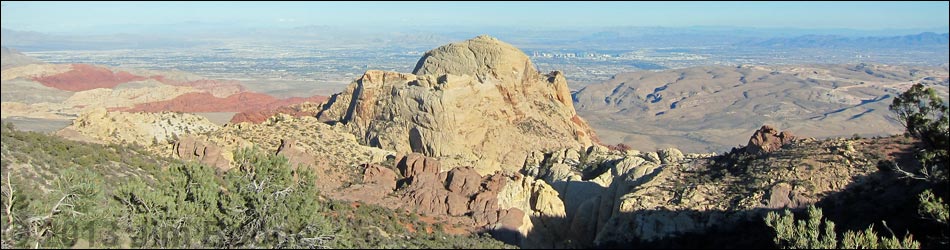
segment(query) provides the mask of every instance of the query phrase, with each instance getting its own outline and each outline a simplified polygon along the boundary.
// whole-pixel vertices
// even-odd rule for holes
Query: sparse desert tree
[[[8,177],[4,184],[7,190],[4,194],[4,243],[19,248],[61,248],[73,246],[78,239],[89,237],[87,233],[110,222],[109,218],[115,210],[98,208],[97,204],[104,202],[105,198],[101,191],[102,183],[102,177],[88,169],[72,168],[67,168],[52,183],[52,187],[46,192],[13,180]]]
[[[235,161],[239,166],[235,169],[227,172],[224,178],[228,192],[223,192],[220,203],[224,210],[226,220],[222,221],[225,226],[224,230],[230,242],[240,246],[254,247],[299,248],[329,247],[335,228],[319,213],[323,207],[317,200],[318,193],[314,181],[314,175],[308,167],[292,168],[285,157],[266,153],[258,149],[243,149],[235,153]]]
[[[948,167],[948,148],[950,148],[950,117],[948,105],[933,88],[925,88],[922,84],[918,83],[894,99],[889,109],[895,112],[899,120],[905,128],[905,135],[919,139],[925,147],[916,154],[924,167],[921,171],[924,176],[933,179],[946,179]]]

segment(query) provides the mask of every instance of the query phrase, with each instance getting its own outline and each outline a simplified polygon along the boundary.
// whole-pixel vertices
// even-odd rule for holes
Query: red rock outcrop
[[[303,98],[295,97],[282,100],[282,102],[289,103],[288,106],[282,106],[269,110],[258,110],[242,112],[234,115],[230,121],[230,123],[239,123],[243,122],[256,123],[260,123],[265,121],[269,118],[279,113],[290,115],[294,117],[315,116],[319,111],[319,104],[327,100],[327,97],[323,96],[311,96],[313,97]],[[313,104],[308,106],[307,103]]]
[[[256,112],[268,110],[275,110],[282,106],[286,106],[310,101],[311,102],[322,100],[326,98],[322,96],[316,96],[308,98],[298,98],[278,99],[266,94],[251,92],[243,92],[223,98],[216,97],[209,93],[188,93],[169,100],[140,104],[128,109],[122,110],[130,112],[160,112],[164,111],[183,112]],[[257,115],[245,115],[241,117],[253,118],[264,115],[262,113]],[[266,116],[262,121],[271,116]]]
[[[126,111],[133,112],[159,112],[163,111],[184,112],[240,112],[262,108],[276,101],[276,99],[268,95],[250,92],[245,92],[222,98],[218,98],[209,93],[190,93],[182,95],[170,100],[140,104]]]
[[[455,168],[448,172],[446,180],[446,187],[449,191],[461,194],[465,196],[471,196],[475,194],[479,191],[482,181],[480,176],[472,167],[466,167],[462,168]]]
[[[71,64],[72,70],[62,73],[48,76],[36,77],[32,79],[44,85],[53,88],[75,92],[100,88],[113,88],[118,85],[127,82],[145,80],[145,77],[139,76],[123,71],[114,72],[109,69],[86,64]]]
[[[446,172],[439,172],[441,164],[435,159],[418,153],[411,153],[400,160],[397,167],[409,184],[403,187],[406,191],[402,198],[406,204],[412,204],[416,211],[429,215],[440,215],[459,216],[470,215],[474,220],[477,227],[499,226],[503,228],[516,229],[522,226],[524,212],[516,208],[508,209],[500,209],[498,205],[498,195],[505,186],[508,176],[498,173],[483,177],[478,174],[473,167],[458,167]],[[375,173],[368,168],[367,173]],[[364,176],[364,181],[369,177]]]
[[[151,75],[149,78],[160,82],[164,84],[175,86],[187,86],[206,91],[215,95],[216,96],[224,96],[236,93],[244,92],[247,90],[238,81],[230,80],[221,80],[203,79],[187,81],[183,80],[174,80],[162,75]]]
[[[378,165],[372,164],[367,166],[367,167],[364,171],[362,182],[369,185],[377,185],[379,188],[388,192],[395,190],[398,178],[396,174],[392,169]]]
[[[780,132],[776,129],[768,125],[763,125],[760,129],[756,131],[750,139],[745,149],[746,152],[753,154],[768,153],[776,150],[782,147],[783,145],[788,144],[798,139],[798,138],[788,131]]]
[[[400,174],[411,181],[413,181],[424,174],[438,174],[440,171],[440,162],[434,158],[428,157],[418,153],[411,153],[403,158],[399,163],[397,167],[400,172]]]

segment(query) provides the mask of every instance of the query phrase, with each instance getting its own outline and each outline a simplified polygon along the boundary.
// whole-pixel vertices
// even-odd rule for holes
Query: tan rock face
[[[317,116],[321,121],[344,126],[364,144],[403,153],[415,152],[437,158],[449,167],[473,166],[478,173],[486,175],[498,170],[516,171],[531,151],[587,146],[592,145],[592,131],[585,121],[576,115],[564,76],[559,72],[544,74],[538,72],[524,53],[508,44],[484,35],[468,41],[446,45],[428,52],[419,62],[413,74],[377,71],[369,71],[355,81],[343,92],[333,96]]]
[[[22,66],[5,69],[2,70],[2,80],[5,81],[23,77],[24,79],[37,77],[42,77],[59,74],[72,70],[72,65],[66,64],[31,64]]]
[[[195,115],[169,112],[155,113],[131,113],[105,110],[100,108],[91,110],[77,118],[71,126],[56,133],[69,138],[109,143],[137,143],[145,146],[149,150],[159,155],[175,157],[187,160],[194,160],[225,169],[232,167],[233,155],[237,150],[254,146],[287,157],[291,167],[310,166],[317,170],[319,183],[323,188],[336,187],[347,181],[358,181],[354,178],[364,171],[360,166],[365,163],[384,162],[387,156],[394,155],[390,151],[359,145],[353,135],[318,121],[312,117],[296,117],[280,114],[261,124],[240,123],[220,127],[203,117]]]
[[[537,72],[527,55],[516,48],[495,38],[486,35],[482,35],[467,41],[445,45],[427,52],[418,62],[412,74],[421,75],[467,75],[474,76],[478,79],[517,80],[537,76]]]
[[[230,168],[230,160],[226,158],[222,154],[222,148],[214,144],[197,137],[189,135],[182,138],[174,144],[174,155],[180,159],[185,160],[197,161],[206,165],[226,170]]]
[[[134,143],[146,146],[163,146],[175,141],[176,138],[190,134],[206,133],[221,128],[203,117],[197,115],[167,112],[159,113],[141,113],[107,112],[104,108],[88,109],[74,120],[72,125],[64,129],[77,131],[83,134],[107,143]]]
[[[162,101],[186,94],[193,93],[199,90],[189,87],[182,87],[159,84],[151,80],[147,81],[137,82],[139,86],[132,88],[121,88],[121,86],[113,89],[107,88],[99,88],[77,92],[62,103],[71,107],[103,107],[111,109],[124,108],[151,102]],[[158,110],[154,112],[160,112],[162,110]],[[163,110],[165,111],[175,111],[173,110]]]
[[[276,150],[276,154],[287,158],[289,163],[291,167],[297,167],[301,165],[308,165],[313,164],[316,160],[313,155],[308,153],[302,148],[297,146],[295,139],[280,139],[280,146]]]

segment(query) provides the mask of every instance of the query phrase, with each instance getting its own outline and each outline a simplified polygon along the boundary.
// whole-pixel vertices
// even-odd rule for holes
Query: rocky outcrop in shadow
[[[745,152],[752,154],[768,153],[777,150],[783,146],[789,144],[798,139],[798,138],[788,131],[779,132],[777,129],[768,125],[764,125],[753,134],[745,148]]]

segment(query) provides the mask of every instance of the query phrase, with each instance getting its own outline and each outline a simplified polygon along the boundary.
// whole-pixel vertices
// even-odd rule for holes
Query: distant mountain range
[[[894,48],[917,47],[947,47],[950,42],[950,34],[946,33],[940,34],[930,32],[920,33],[920,34],[899,36],[877,37],[846,37],[834,35],[807,35],[788,38],[774,38],[762,40],[752,40],[736,44],[740,46],[750,46],[780,48],[840,48],[851,47],[874,48]]]
[[[182,48],[212,44],[224,40],[241,39],[264,43],[281,44],[304,41],[328,46],[403,47],[428,47],[485,33],[493,33],[525,48],[539,48],[544,47],[567,48],[608,49],[612,48],[742,46],[785,48],[899,48],[939,46],[947,47],[949,34],[928,32],[899,36],[887,36],[881,34],[901,34],[895,31],[889,33],[842,30],[760,29],[735,27],[607,27],[591,29],[568,28],[560,29],[542,29],[502,27],[458,27],[454,28],[422,27],[410,27],[389,30],[376,28],[346,28],[334,26],[304,26],[292,28],[282,28],[212,29],[210,25],[187,26],[193,24],[182,24],[183,28],[146,29],[142,32],[154,33],[101,32],[97,34],[52,34],[3,28],[0,44],[24,51],[138,49],[159,48]]]
[[[19,31],[4,28],[0,30],[0,43],[2,46],[15,48],[22,51],[80,50],[98,50],[131,49],[170,48],[180,48],[193,46],[201,44],[202,42],[192,38],[184,37],[174,37],[155,35],[147,35],[122,33],[106,35],[54,35],[29,31]]]

